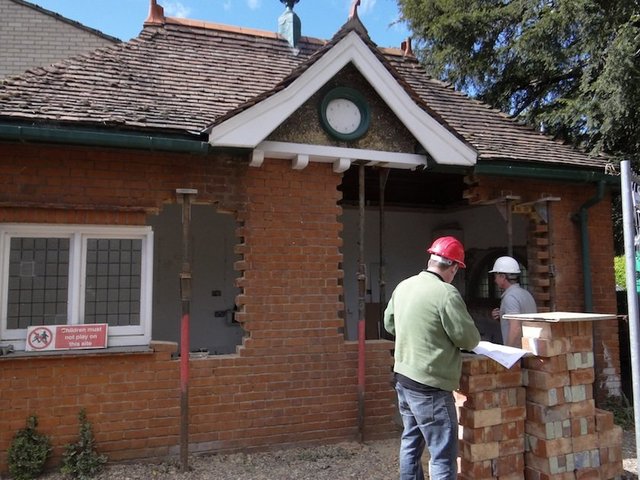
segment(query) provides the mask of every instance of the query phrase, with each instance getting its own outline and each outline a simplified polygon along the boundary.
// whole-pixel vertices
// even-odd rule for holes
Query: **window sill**
[[[67,350],[41,351],[42,352],[32,351],[14,351],[5,355],[0,355],[0,362],[4,360],[43,357],[50,357],[73,356],[77,357],[90,356],[111,355],[116,354],[149,354],[154,353],[154,350],[148,346],[125,346],[123,347],[109,347],[105,349]]]

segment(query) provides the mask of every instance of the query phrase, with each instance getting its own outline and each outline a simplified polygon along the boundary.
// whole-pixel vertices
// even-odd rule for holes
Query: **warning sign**
[[[31,351],[67,350],[74,349],[98,349],[107,347],[107,338],[108,324],[89,324],[85,325],[69,325],[37,326],[29,327],[27,331],[27,337],[25,351]]]

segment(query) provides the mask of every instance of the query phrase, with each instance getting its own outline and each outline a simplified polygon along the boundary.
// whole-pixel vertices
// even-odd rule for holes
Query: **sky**
[[[149,11],[150,0],[27,0],[32,3],[110,35],[125,41],[138,36]],[[280,14],[284,12],[286,6],[279,0],[157,0],[164,8],[165,16],[186,18],[243,27],[276,32]],[[300,18],[302,26],[302,35],[324,39],[330,39],[348,19],[349,12],[353,0],[301,0],[293,9]],[[361,0],[358,15],[369,33],[370,38],[380,47],[398,47],[409,35],[407,28],[397,22],[399,12],[396,0]]]

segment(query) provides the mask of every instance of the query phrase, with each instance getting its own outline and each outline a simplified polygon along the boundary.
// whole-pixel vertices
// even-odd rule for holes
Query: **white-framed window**
[[[142,226],[0,224],[0,310],[1,314],[0,341],[13,344],[16,350],[24,350],[27,327],[39,325],[89,324],[108,323],[108,346],[148,345],[151,337],[153,254],[153,232],[150,227]]]

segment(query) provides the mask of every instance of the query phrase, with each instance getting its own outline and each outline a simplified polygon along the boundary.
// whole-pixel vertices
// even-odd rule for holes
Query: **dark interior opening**
[[[386,206],[393,207],[426,208],[441,209],[468,205],[462,194],[466,186],[464,182],[464,175],[458,174],[437,172],[425,169],[408,170],[390,169],[385,188],[384,202]],[[358,174],[359,168],[354,166],[344,173],[340,189],[343,193],[342,203],[348,205],[357,205],[359,196]],[[365,168],[365,199],[367,205],[378,205],[380,201],[380,168],[376,167]]]

